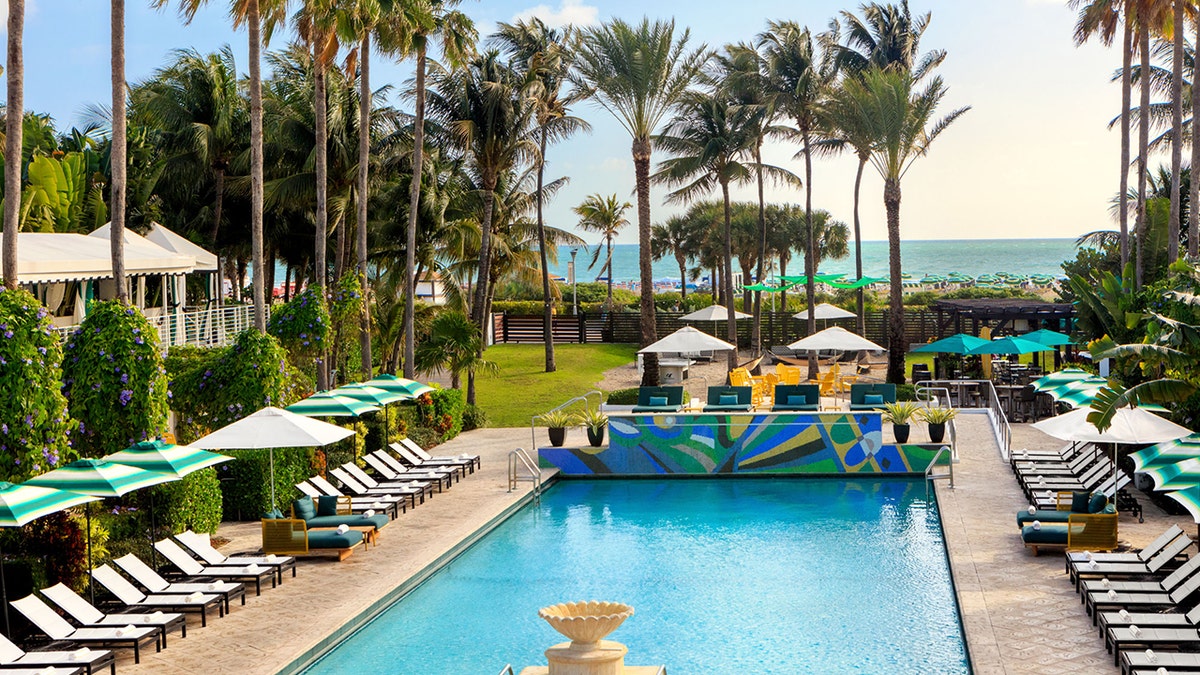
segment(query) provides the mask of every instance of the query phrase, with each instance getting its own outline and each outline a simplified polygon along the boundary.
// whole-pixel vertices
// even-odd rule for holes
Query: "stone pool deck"
[[[507,453],[515,447],[531,447],[529,429],[487,429],[470,432],[437,449],[442,456],[468,452],[482,454],[483,468],[383,530],[379,546],[359,551],[341,564],[330,558],[302,559],[296,576],[235,608],[231,614],[202,628],[194,621],[187,640],[173,639],[168,650],[143,655],[142,664],[134,665],[130,656],[119,657],[119,672],[128,674],[195,673],[269,674],[288,671],[298,658],[319,648],[331,634],[449,553],[459,542],[518,503],[530,492],[527,481],[514,493],[507,492]],[[936,482],[942,518],[975,673],[1117,673],[1064,574],[1061,553],[1035,557],[1021,545],[1013,514],[1027,504],[999,453],[984,417],[964,414],[957,422],[960,461],[955,470],[956,488],[951,490],[945,480]],[[1142,497],[1147,522],[1121,518],[1121,538],[1136,546],[1150,541],[1173,521]],[[221,550],[229,554],[254,551],[261,543],[258,523],[225,524],[218,534],[231,540]],[[1061,443],[1023,425],[1013,425],[1014,448],[1057,448]],[[1186,517],[1179,522],[1190,533],[1194,527]],[[547,647],[558,637],[547,628]]]

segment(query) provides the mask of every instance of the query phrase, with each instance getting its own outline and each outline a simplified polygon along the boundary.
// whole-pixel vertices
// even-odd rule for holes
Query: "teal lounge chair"
[[[1071,514],[1086,513],[1101,513],[1109,504],[1108,496],[1100,493],[1074,492],[1070,501],[1062,501],[1057,509],[1050,510],[1046,509],[1035,510],[1031,515],[1027,509],[1016,512],[1016,519],[1018,528],[1022,528],[1036,520],[1044,524],[1051,523],[1067,523]]]
[[[641,386],[639,390],[638,404],[631,411],[635,413],[663,413],[680,412],[683,407],[683,401],[684,391],[682,386]]]
[[[345,560],[360,545],[365,541],[363,533],[356,530],[350,530],[343,533],[335,530],[323,531],[308,531],[305,521],[299,519],[279,518],[265,518],[261,520],[262,532],[263,552],[267,554],[279,554],[293,556],[308,555],[318,552],[330,552],[335,553],[339,561]]]
[[[820,410],[820,386],[816,384],[777,384],[774,389],[772,411],[789,411],[815,412]]]
[[[855,383],[850,386],[850,401],[849,410],[854,411],[882,410],[885,404],[897,402],[896,385],[889,383]]]
[[[707,402],[703,409],[704,412],[748,412],[752,410],[752,387],[740,386],[712,386],[707,388]]]
[[[315,500],[309,497],[301,497],[292,502],[293,517],[304,521],[309,529],[316,528],[337,527],[344,524],[351,527],[373,526],[377,531],[389,523],[388,517],[382,513],[369,516],[348,513],[348,500],[343,497],[329,497],[323,496]]]
[[[1028,525],[1023,528],[1021,534],[1022,540],[1026,547],[1031,548],[1036,556],[1041,548],[1064,548],[1068,550],[1111,550],[1117,548],[1117,515],[1113,506],[1113,512],[1094,514],[1071,514],[1066,524]]]

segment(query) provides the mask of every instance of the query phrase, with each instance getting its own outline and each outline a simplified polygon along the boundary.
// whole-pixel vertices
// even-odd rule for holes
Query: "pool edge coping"
[[[972,558],[968,553],[957,551],[957,545],[970,547],[970,538],[965,524],[959,517],[952,521],[947,520],[950,509],[957,513],[958,505],[952,498],[955,494],[949,485],[944,486],[933,480],[939,521],[942,529],[944,549],[950,573],[951,584],[954,592],[969,666],[973,674],[1007,672],[1001,657],[999,642],[993,626],[980,580]],[[955,526],[956,546],[951,547],[951,525]],[[973,608],[980,602],[978,612]]]

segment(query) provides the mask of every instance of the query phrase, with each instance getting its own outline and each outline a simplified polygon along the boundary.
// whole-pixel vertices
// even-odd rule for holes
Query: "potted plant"
[[[946,423],[955,418],[957,411],[951,408],[935,407],[920,410],[920,418],[928,424],[929,434],[931,442],[936,443],[941,443],[944,439]]]
[[[910,433],[910,420],[919,412],[920,408],[916,403],[909,401],[892,402],[884,405],[883,421],[893,423],[893,433],[897,443],[907,443]]]
[[[570,426],[573,422],[573,416],[565,411],[559,410],[552,410],[539,416],[539,420],[548,427],[549,436],[551,445],[555,447],[561,447],[565,444],[566,427]]]
[[[606,429],[608,421],[608,416],[600,410],[598,406],[595,408],[588,407],[576,415],[576,422],[586,428],[589,444],[593,447],[599,447],[604,443]]]

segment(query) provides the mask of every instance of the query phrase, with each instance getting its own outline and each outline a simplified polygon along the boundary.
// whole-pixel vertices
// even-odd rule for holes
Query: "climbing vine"
[[[288,302],[272,310],[268,331],[295,359],[299,363],[316,358],[326,349],[330,338],[330,314],[324,299],[318,292],[318,288],[314,286],[305,289]]]

